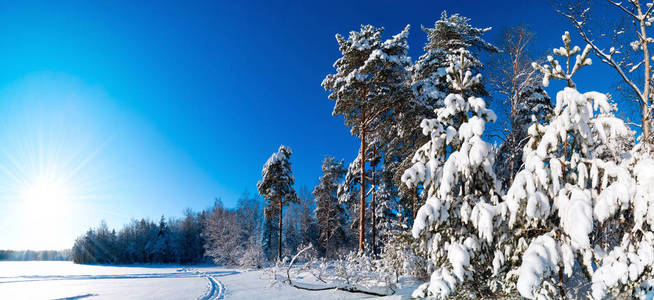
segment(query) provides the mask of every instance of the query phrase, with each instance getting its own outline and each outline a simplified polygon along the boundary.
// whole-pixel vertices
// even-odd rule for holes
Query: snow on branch
[[[531,63],[533,68],[543,73],[543,85],[548,87],[550,78],[565,80],[569,87],[575,88],[576,86],[572,79],[572,77],[582,66],[591,65],[593,61],[589,57],[591,46],[587,45],[582,52],[578,54],[582,49],[578,46],[571,47],[570,33],[567,31],[561,36],[565,47],[555,48],[553,51],[555,55],[566,57],[565,70],[562,66],[553,56],[547,56],[548,65],[545,64],[541,65],[535,62]],[[573,67],[570,70],[570,59],[576,55]]]

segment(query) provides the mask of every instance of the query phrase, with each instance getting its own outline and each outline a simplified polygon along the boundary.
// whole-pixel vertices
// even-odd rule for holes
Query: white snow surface
[[[32,300],[47,299],[168,299],[297,299],[363,299],[377,297],[334,290],[320,291],[308,291],[296,289],[287,285],[271,284],[271,275],[262,270],[242,270],[208,265],[196,266],[161,265],[124,265],[118,266],[96,265],[81,265],[70,262],[51,262],[39,261],[17,262],[1,261],[0,266],[0,299],[28,299]],[[309,276],[296,279],[308,285],[315,284]],[[396,295],[384,299],[400,299],[409,297]],[[402,294],[409,294],[409,290]]]

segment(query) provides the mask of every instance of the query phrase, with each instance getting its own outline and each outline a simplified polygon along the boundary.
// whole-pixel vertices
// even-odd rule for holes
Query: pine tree
[[[414,297],[447,297],[455,293],[458,285],[463,284],[480,295],[490,293],[488,286],[492,275],[488,267],[493,261],[494,224],[500,221],[498,208],[500,187],[492,168],[494,160],[490,145],[482,140],[486,121],[495,121],[495,113],[487,108],[483,99],[473,96],[480,81],[481,75],[473,75],[468,51],[459,48],[456,55],[449,55],[450,65],[447,69],[447,81],[454,92],[445,97],[442,108],[436,109],[436,119],[424,119],[421,124],[423,132],[432,139],[418,149],[413,158],[413,166],[404,172],[402,179],[410,188],[421,185],[427,194],[427,201],[418,211],[412,230],[414,238],[419,239],[422,250],[430,259],[425,263],[434,266],[430,282],[419,287],[414,293]]]
[[[291,167],[290,158],[292,151],[288,146],[280,145],[278,152],[272,154],[270,158],[265,163],[262,170],[262,178],[257,184],[258,191],[266,200],[264,213],[266,220],[266,225],[271,226],[270,221],[274,219],[278,220],[278,231],[277,235],[278,241],[278,260],[282,258],[283,207],[288,204],[297,202],[297,194],[293,188],[294,180]],[[272,233],[268,227],[268,243],[270,243],[270,237]]]
[[[337,250],[342,244],[346,237],[345,236],[346,231],[344,227],[345,218],[343,206],[338,199],[338,188],[341,178],[345,175],[344,161],[335,161],[334,157],[329,156],[324,159],[322,166],[323,175],[319,178],[320,182],[314,189],[312,193],[316,202],[316,207],[315,211],[320,243],[326,257],[330,257],[332,251]]]
[[[376,132],[382,120],[393,114],[395,108],[407,100],[397,87],[406,84],[407,68],[410,64],[410,58],[405,55],[408,48],[407,41],[409,26],[389,40],[382,42],[381,37],[383,29],[367,25],[361,27],[359,32],[352,31],[347,39],[337,33],[336,37],[342,56],[334,63],[338,73],[328,75],[321,84],[326,90],[331,92],[329,98],[336,101],[334,108],[333,115],[344,115],[346,126],[351,127],[351,133],[359,138],[361,143],[359,155],[360,166],[359,229],[359,251],[364,249],[366,193],[366,156],[368,149],[368,134]]]

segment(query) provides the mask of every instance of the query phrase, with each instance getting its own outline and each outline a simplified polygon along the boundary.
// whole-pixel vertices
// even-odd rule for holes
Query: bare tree
[[[518,96],[531,86],[538,84],[542,77],[539,74],[530,64],[533,59],[529,56],[528,48],[534,37],[533,32],[528,31],[525,25],[519,25],[514,27],[508,28],[503,31],[500,43],[497,44],[503,53],[496,55],[496,60],[495,76],[491,77],[492,86],[496,92],[500,93],[511,109],[510,113],[512,118],[515,118],[516,111],[520,98]]]
[[[654,38],[650,37],[648,32],[654,19],[652,15],[654,7],[653,3],[641,4],[641,0],[630,0],[619,2],[607,0],[606,3],[611,6],[633,25],[633,29],[621,26],[615,27],[610,37],[614,45],[607,49],[599,45],[598,39],[592,35],[592,31],[588,26],[591,10],[589,5],[581,6],[578,2],[568,3],[556,9],[560,14],[569,19],[579,34],[601,60],[616,71],[624,83],[635,95],[635,100],[640,106],[641,125],[633,124],[642,128],[642,141],[652,143],[651,129],[652,123],[652,72],[649,45],[654,42]],[[615,44],[620,40],[619,36],[628,31],[634,40],[629,43],[629,47],[625,47],[625,44]],[[637,55],[632,56],[628,55],[629,49]],[[639,69],[642,76],[635,75]]]
[[[489,76],[491,87],[501,97],[503,113],[507,116],[501,125],[503,142],[499,149],[497,158],[500,163],[496,165],[496,173],[500,178],[505,189],[509,186],[521,165],[522,149],[526,143],[528,126],[533,122],[530,116],[534,115],[538,121],[543,121],[551,111],[550,98],[544,90],[541,83],[543,77],[536,69],[531,66],[533,59],[529,50],[531,44],[534,38],[534,34],[528,30],[524,24],[504,29],[500,39],[497,44],[501,52],[495,55],[489,64],[491,75]]]

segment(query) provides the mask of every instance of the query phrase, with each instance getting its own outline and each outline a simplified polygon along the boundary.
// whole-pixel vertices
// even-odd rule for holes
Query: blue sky
[[[358,30],[360,23],[386,27],[387,37],[400,31],[407,24],[411,24],[410,53],[415,60],[421,53],[426,38],[419,25],[432,26],[443,10],[471,17],[473,25],[496,28],[486,37],[493,42],[502,27],[526,23],[538,34],[535,49],[542,50],[560,45],[560,34],[571,27],[550,7],[549,1],[372,1],[366,2],[336,1],[146,1],[17,1],[0,3],[0,166],[0,248],[67,248],[78,235],[104,218],[111,227],[118,227],[136,217],[180,216],[186,206],[196,210],[210,206],[216,196],[230,207],[244,190],[255,192],[262,164],[282,143],[292,147],[296,185],[312,188],[320,174],[320,163],[326,154],[352,161],[359,145],[339,117],[331,117],[333,104],[320,84],[325,75],[334,71],[332,65],[340,53],[333,34]],[[63,182],[72,201],[51,208],[60,212],[43,218],[27,217],[36,207],[26,207],[20,196],[23,186],[44,173]],[[607,92],[616,77],[603,66],[592,66],[605,75],[579,75],[589,88]]]

